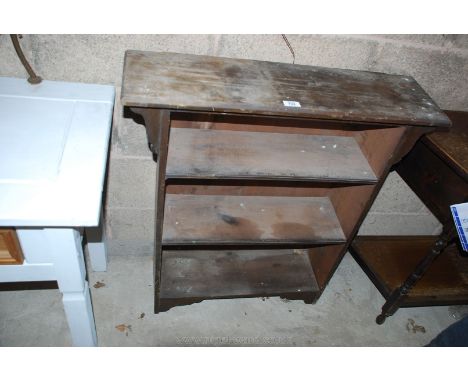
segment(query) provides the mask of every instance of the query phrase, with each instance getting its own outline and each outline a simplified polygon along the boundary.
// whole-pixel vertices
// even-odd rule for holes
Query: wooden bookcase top
[[[124,106],[160,108],[164,109],[279,116],[369,123],[443,127],[451,126],[450,120],[412,77],[371,72],[328,68],[261,61],[163,52],[149,52],[128,50],[125,55],[122,91],[122,102]]]

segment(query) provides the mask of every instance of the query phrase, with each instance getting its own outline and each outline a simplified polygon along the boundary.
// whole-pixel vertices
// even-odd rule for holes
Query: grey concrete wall
[[[386,72],[413,76],[438,104],[442,108],[468,110],[468,35],[289,35],[289,40],[296,53],[296,63],[332,67]],[[26,54],[39,74],[45,79],[110,84],[120,87],[124,52],[128,49],[181,52],[284,62],[292,62],[291,54],[280,35],[25,35],[21,42]],[[117,98],[115,110],[106,204],[107,225],[110,255],[151,255],[154,203],[155,165],[147,148],[144,128],[130,120],[122,118],[122,107]],[[361,229],[361,233],[374,234],[433,234],[440,229],[439,223],[397,175],[391,173]],[[10,41],[4,34],[0,38],[0,76],[25,77],[24,70],[16,57]]]

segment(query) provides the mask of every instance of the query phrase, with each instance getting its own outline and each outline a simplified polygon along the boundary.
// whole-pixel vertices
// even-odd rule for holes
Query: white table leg
[[[89,288],[86,278],[86,273],[80,235],[79,231],[75,229],[56,228],[44,230],[52,252],[54,267],[59,288],[63,295],[63,303],[74,346],[97,346],[97,339]]]
[[[97,227],[87,227],[85,230],[87,242],[86,250],[87,250],[93,271],[99,271],[103,272],[107,270],[107,251],[105,239],[104,222],[103,215],[101,211],[100,225]]]

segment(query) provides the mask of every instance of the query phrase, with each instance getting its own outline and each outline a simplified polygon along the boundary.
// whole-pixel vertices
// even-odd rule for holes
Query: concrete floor
[[[190,345],[267,346],[271,345],[296,346],[421,346],[426,344],[442,330],[457,320],[458,309],[451,307],[402,308],[382,326],[375,325],[374,320],[384,300],[351,256],[347,253],[328,287],[315,305],[306,305],[300,301],[286,301],[279,298],[205,301],[191,306],[178,307],[157,315],[153,315],[152,257],[111,257],[108,271],[104,273],[90,271],[89,275],[99,343],[100,346],[177,346]],[[51,290],[0,291],[0,346],[69,346],[71,342],[59,291]]]

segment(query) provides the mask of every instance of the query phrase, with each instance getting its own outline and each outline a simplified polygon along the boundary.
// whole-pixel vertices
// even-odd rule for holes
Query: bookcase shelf
[[[307,251],[288,249],[278,250],[180,250],[163,250],[161,289],[160,297],[165,310],[172,306],[196,302],[206,299],[275,296],[280,296],[292,299],[305,299],[311,303],[318,296],[319,290],[312,267],[308,258]]]
[[[354,138],[343,136],[335,136],[292,134],[213,130],[207,129],[176,128],[172,130],[170,140],[166,173],[166,179],[241,179],[311,181],[374,184],[377,179]]]
[[[181,195],[167,194],[166,198],[163,237],[163,245],[252,245],[273,244],[296,246],[300,246],[333,243],[344,243],[346,239],[337,218],[332,205],[328,198],[324,197],[246,196],[222,195]]]

